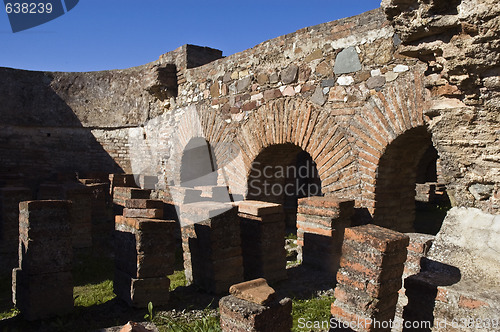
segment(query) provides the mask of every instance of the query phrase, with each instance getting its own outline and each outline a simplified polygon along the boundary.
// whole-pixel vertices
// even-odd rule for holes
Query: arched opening
[[[213,150],[208,142],[204,138],[196,137],[189,141],[184,150],[181,161],[180,176],[181,187],[210,186],[217,186],[217,166]]]
[[[251,200],[257,200],[275,203],[282,204],[285,212],[285,220],[286,228],[284,236],[286,236],[285,245],[287,252],[287,261],[291,263],[299,263],[298,258],[299,253],[297,245],[297,226],[296,228],[298,199],[311,196],[322,196],[321,183],[316,165],[311,156],[299,147],[290,143],[283,144],[272,145],[262,150],[252,163],[248,178],[248,188],[246,199]]]
[[[422,157],[417,167],[415,206],[415,217],[414,228],[417,233],[437,234],[446,215],[447,211],[452,207],[448,196],[446,192],[446,188],[441,176],[440,161],[437,151],[431,144]]]
[[[248,179],[248,188],[246,199],[257,200],[282,204],[285,210],[286,216],[286,223],[288,228],[295,228],[297,209],[297,202],[299,198],[314,196],[322,196],[321,183],[315,163],[310,155],[299,147],[291,143],[283,144],[273,145],[266,148],[258,155],[252,163]]]
[[[418,202],[424,191],[429,194],[425,189],[426,188],[436,191],[436,188],[442,192],[442,197],[446,197],[444,185],[437,186],[437,169],[438,153],[432,145],[431,136],[423,125],[409,130],[398,137],[388,145],[379,162],[376,181],[373,222],[378,225],[404,232],[416,231],[426,233],[434,233],[438,231],[445,216],[438,211],[445,211],[446,202],[443,207],[431,212]],[[422,214],[422,208],[433,215],[431,223],[427,212]]]

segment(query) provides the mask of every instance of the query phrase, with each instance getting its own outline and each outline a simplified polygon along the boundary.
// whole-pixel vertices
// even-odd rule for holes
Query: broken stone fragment
[[[154,331],[146,328],[142,325],[141,324],[129,321],[129,322],[122,327],[120,331],[121,332],[152,332]]]
[[[339,53],[335,61],[334,70],[335,74],[338,75],[348,73],[352,73],[361,70],[361,65],[357,51],[354,47],[348,47]]]
[[[275,290],[268,285],[266,279],[260,278],[237,284],[231,286],[229,290],[230,294],[240,299],[248,301],[254,303],[263,305],[268,303],[274,300],[275,296]]]

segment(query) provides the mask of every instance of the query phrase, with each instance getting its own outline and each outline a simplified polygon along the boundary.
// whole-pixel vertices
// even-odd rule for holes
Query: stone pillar
[[[243,262],[241,250],[240,227],[237,211],[237,207],[222,203],[210,202],[198,202],[181,206],[181,226],[185,273],[188,283],[193,283],[210,292],[217,294],[227,293],[231,285],[243,281]]]
[[[407,254],[406,249],[410,239],[406,235],[374,225],[365,225],[346,229],[342,252],[341,264],[337,276],[337,285],[335,289],[335,301],[331,307],[332,316],[338,323],[353,326],[355,331],[391,331],[390,321],[394,318],[399,291],[402,285],[402,275]]]
[[[125,202],[127,207],[124,211],[133,211],[134,217],[116,216],[115,223],[116,234],[115,251],[115,271],[114,290],[115,294],[131,306],[138,307],[146,307],[150,301],[156,305],[164,305],[168,303],[170,281],[166,276],[172,274],[175,261],[175,239],[174,235],[175,221],[170,220],[148,219],[149,212],[164,203],[160,201],[133,199]],[[142,217],[140,211],[144,211]]]
[[[297,229],[297,243],[299,246],[299,260],[301,253],[302,263],[311,266],[319,270],[334,274],[338,271],[345,228],[351,226],[351,218],[354,213],[354,201],[344,201],[337,198],[316,196],[304,198],[298,200]]]
[[[29,189],[25,188],[8,187],[0,189],[0,275],[9,275],[12,273],[12,269],[18,265],[19,230],[19,203],[22,201],[27,201],[32,199],[32,193]]]
[[[249,280],[262,277],[271,282],[282,280],[287,278],[286,269],[285,232],[285,216],[282,205],[278,204],[258,201],[243,201],[238,204],[241,232],[242,251],[244,268],[244,274],[245,280]]]
[[[26,201],[19,204],[20,213],[19,222],[19,267],[14,269],[12,277],[13,302],[21,311],[26,320],[36,320],[69,313],[73,308],[73,284],[71,271],[72,267],[72,244],[71,201]]]
[[[253,331],[266,332],[289,332],[292,327],[292,301],[288,298],[284,298],[280,300],[276,299],[274,290],[268,286],[265,279],[258,279],[231,286],[230,291],[231,295],[221,298],[219,302],[221,329],[225,332]]]

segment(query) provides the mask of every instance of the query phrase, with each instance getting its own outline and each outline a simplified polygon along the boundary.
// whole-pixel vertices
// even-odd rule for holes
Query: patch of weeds
[[[183,270],[181,271],[174,271],[174,273],[173,274],[168,276],[168,277],[170,280],[170,291],[172,291],[181,286],[186,286],[187,281]]]
[[[304,300],[302,299],[294,299],[292,308],[293,326],[292,331],[325,331],[324,326],[320,326],[322,322],[329,322],[331,313],[330,314],[331,303],[336,299],[332,296],[323,296]],[[318,329],[314,329],[314,325],[312,325],[313,329],[307,328],[304,327],[305,322],[319,322]],[[323,323],[324,325],[329,323]],[[298,323],[302,322],[302,324]]]
[[[297,234],[295,233],[290,233],[284,237],[286,238],[284,239],[289,240],[297,240]]]
[[[214,315],[214,311],[210,309],[212,304],[211,302],[203,311],[201,318],[194,319],[187,317],[169,318],[171,317],[156,315],[155,323],[161,332],[218,332],[222,331],[220,325],[220,316],[218,310]]]
[[[153,306],[152,302],[149,302],[148,305],[147,310],[148,308],[148,312],[144,317],[144,318],[151,322],[153,321],[154,317]]]
[[[89,284],[82,286],[78,286],[74,287],[74,302],[75,306],[89,307],[94,305],[98,305],[106,302],[116,297],[116,296],[113,292],[113,284],[112,280],[106,280],[96,284]]]

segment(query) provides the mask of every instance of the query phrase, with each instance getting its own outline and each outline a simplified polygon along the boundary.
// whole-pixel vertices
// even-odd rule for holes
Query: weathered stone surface
[[[500,272],[500,263],[497,253],[500,249],[500,243],[497,239],[500,231],[500,216],[488,214],[474,208],[452,208],[448,213],[438,234],[428,254],[428,258],[443,263],[459,268],[463,277],[476,282],[487,283],[494,285],[500,286],[499,281],[497,277]]]
[[[298,70],[298,66],[294,65],[290,65],[280,73],[280,77],[283,84],[287,84],[294,83],[297,79]]]
[[[269,76],[267,74],[263,73],[262,73],[258,75],[257,76],[257,80],[258,84],[263,85],[269,83]]]
[[[354,47],[348,47],[340,52],[337,56],[335,61],[334,70],[335,74],[338,75],[348,73],[352,73],[361,70],[361,65],[357,51]]]
[[[383,87],[386,82],[386,80],[384,76],[373,76],[368,79],[366,83],[368,88],[371,89],[373,89]]]
[[[352,76],[342,76],[337,79],[337,83],[342,86],[348,86],[353,84],[354,82],[354,80]]]
[[[236,82],[236,84],[237,92],[240,93],[245,91],[248,90],[249,87],[252,82],[253,77],[252,76],[249,76],[242,78]]]
[[[142,324],[134,322],[129,322],[123,326],[120,330],[119,332],[153,332],[156,330],[145,328]]]
[[[311,101],[316,104],[321,106],[325,103],[327,98],[325,96],[323,92],[323,88],[321,86],[317,86],[315,90],[315,91],[311,97]]]
[[[259,201],[246,200],[238,203],[238,212],[257,216],[261,216],[270,214],[283,213],[283,209],[282,205],[278,204]]]
[[[238,298],[258,304],[264,305],[274,300],[276,294],[273,288],[268,285],[266,279],[260,278],[233,285],[230,287],[229,292],[232,295]]]
[[[221,329],[226,332],[249,331],[276,332],[281,332],[290,331],[292,327],[292,318],[291,316],[292,302],[289,298],[285,298],[279,301],[276,301],[267,305],[261,305],[249,302],[230,295],[222,298],[219,303],[221,318]]]

